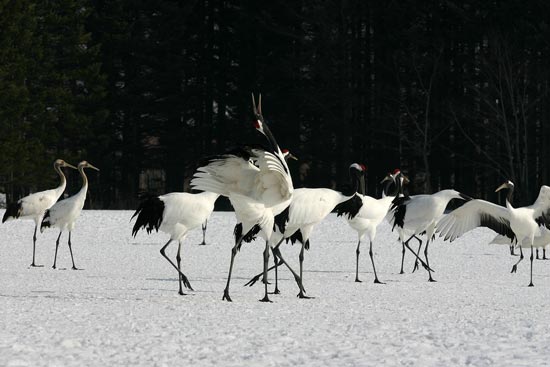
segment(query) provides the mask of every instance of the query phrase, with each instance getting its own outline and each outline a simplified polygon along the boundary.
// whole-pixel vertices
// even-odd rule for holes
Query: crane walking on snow
[[[214,209],[214,205],[219,195],[211,192],[203,192],[194,194],[190,193],[179,193],[175,192],[159,196],[149,196],[144,199],[132,217],[132,219],[137,216],[132,232],[134,238],[142,227],[150,234],[153,229],[158,232],[159,230],[170,235],[170,239],[160,250],[161,255],[178,271],[179,279],[179,294],[184,295],[182,287],[182,283],[188,289],[193,290],[187,278],[181,270],[181,245],[188,233],[202,224],[203,225],[210,216]],[[172,241],[178,241],[178,248],[176,257],[177,263],[177,267],[173,262],[166,254],[165,250]]]
[[[46,210],[52,207],[62,195],[66,187],[66,178],[61,168],[66,167],[77,169],[77,168],[61,159],[57,159],[54,163],[54,168],[61,180],[60,184],[57,188],[31,194],[25,197],[20,199],[15,203],[8,205],[2,220],[3,223],[12,219],[23,218],[21,219],[29,218],[34,220],[35,226],[33,237],[33,255],[31,267],[39,267],[43,266],[35,264],[35,256],[36,236],[39,223],[41,223],[43,217]]]
[[[56,269],[56,261],[58,248],[61,235],[64,230],[69,231],[68,240],[68,245],[71,256],[73,270],[78,270],[75,264],[72,250],[71,237],[71,233],[74,228],[75,223],[81,212],[85,202],[88,188],[88,180],[84,170],[86,168],[90,168],[98,171],[100,170],[86,161],[79,162],[78,168],[77,168],[82,178],[82,187],[78,193],[66,199],[59,201],[46,211],[40,227],[41,233],[47,227],[56,227],[60,229],[59,235],[56,241],[56,247],[54,261],[52,268]]]

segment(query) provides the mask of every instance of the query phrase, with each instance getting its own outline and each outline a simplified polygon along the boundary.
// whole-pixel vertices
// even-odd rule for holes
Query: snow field
[[[451,244],[437,240],[430,248],[430,260],[437,283],[428,283],[424,268],[411,275],[413,257],[407,252],[404,275],[399,275],[401,247],[387,224],[380,225],[374,247],[378,276],[386,285],[374,285],[367,242],[362,244],[360,267],[362,283],[354,283],[356,235],[341,218],[331,215],[314,230],[304,264],[304,285],[312,300],[302,300],[295,297],[298,290],[290,273],[283,269],[279,272],[281,295],[271,295],[272,304],[257,302],[263,295],[262,285],[242,287],[251,277],[261,271],[264,243],[245,244],[236,258],[230,293],[234,303],[221,302],[228,269],[235,221],[233,213],[214,213],[208,225],[207,246],[197,246],[202,236],[200,228],[191,233],[182,246],[183,268],[195,290],[187,296],[178,296],[177,273],[158,252],[169,236],[140,232],[135,239],[131,237],[131,211],[83,211],[72,236],[75,261],[79,271],[72,271],[66,233],[62,236],[58,257],[58,270],[51,269],[58,231],[49,229],[37,238],[37,262],[44,268],[31,268],[33,222],[13,221],[0,226],[2,253],[0,260],[0,366],[171,366],[178,365],[201,366],[451,366],[526,366],[545,365],[550,355],[549,301],[550,297],[550,262],[535,261],[534,288],[529,288],[529,257],[519,265],[517,274],[510,274],[511,265],[518,259],[510,257],[507,246],[487,245],[495,234],[489,230],[474,230]],[[280,250],[297,271],[299,246],[283,245]],[[173,242],[167,250],[174,261],[177,245]]]

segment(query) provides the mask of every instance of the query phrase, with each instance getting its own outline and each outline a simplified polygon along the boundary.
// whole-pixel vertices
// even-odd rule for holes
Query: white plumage
[[[303,283],[303,271],[304,249],[309,246],[309,239],[315,225],[319,223],[338,205],[350,199],[357,191],[359,179],[364,174],[365,166],[355,163],[349,167],[352,183],[350,189],[343,192],[339,192],[331,189],[323,188],[305,188],[295,189],[293,193],[291,202],[287,208],[275,217],[275,229],[271,237],[270,241],[275,247],[275,252],[280,255],[278,247],[284,239],[290,239],[293,243],[297,240],[301,242],[301,249],[299,257],[300,267],[299,278]],[[302,287],[299,292],[298,298],[307,298]],[[247,285],[253,285],[259,278],[260,274],[253,278]],[[276,281],[274,293],[279,293],[278,286],[277,271],[276,273]],[[276,272],[278,264],[275,258],[275,266]]]
[[[78,166],[78,170],[82,178],[82,187],[78,193],[66,199],[60,201],[53,205],[45,214],[41,224],[41,233],[47,227],[55,227],[59,228],[60,232],[56,242],[56,247],[53,268],[56,269],[56,264],[57,252],[61,235],[64,230],[69,231],[68,244],[72,261],[72,269],[77,270],[75,265],[72,251],[71,234],[72,230],[74,229],[75,223],[81,212],[85,202],[88,188],[88,180],[84,170],[86,168],[90,168],[99,171],[99,169],[85,161],[81,161]]]
[[[169,234],[171,239],[161,248],[160,252],[178,272],[179,278],[179,294],[183,295],[182,283],[188,288],[193,290],[187,278],[181,271],[181,244],[190,231],[204,224],[211,214],[214,209],[215,202],[219,196],[219,194],[208,192],[194,193],[169,193],[164,195],[148,197],[142,201],[132,218],[137,217],[132,233],[135,236],[140,229],[144,227],[149,234],[153,229]],[[177,267],[166,254],[165,250],[172,241],[178,241],[178,249],[176,258],[177,262]]]
[[[372,243],[375,239],[378,225],[383,221],[387,214],[394,197],[390,196],[387,196],[380,199],[376,199],[369,196],[358,194],[362,201],[362,206],[356,216],[347,219],[347,223],[357,232],[358,238],[358,242],[356,250],[356,276],[355,281],[360,282],[358,275],[359,264],[360,246],[363,239],[367,236],[370,242],[369,253],[373,267],[374,277],[375,275],[374,283],[381,283],[378,279],[373,258]]]
[[[520,247],[531,247],[531,280],[529,286],[533,286],[532,277],[533,249],[535,238],[541,236],[541,226],[550,226],[550,187],[543,185],[540,190],[538,198],[531,206],[516,208],[511,205],[513,194],[514,184],[508,181],[495,190],[509,189],[505,207],[500,206],[483,200],[473,200],[453,211],[440,220],[437,227],[442,236],[452,241],[468,231],[480,226],[485,226],[516,241]],[[523,252],[521,252],[519,261],[512,267],[512,272],[516,271],[517,265],[523,258]]]
[[[261,99],[258,107],[254,106],[255,128],[266,137],[270,145],[270,149],[248,148],[237,149],[225,154],[209,158],[206,164],[198,169],[191,182],[192,187],[200,190],[209,191],[228,197],[233,205],[237,218],[243,227],[243,234],[247,233],[255,226],[259,226],[260,230],[259,235],[266,240],[266,246],[264,252],[264,279],[267,279],[270,239],[273,231],[274,217],[287,207],[290,202],[294,190],[289,170],[283,154],[264,119],[261,113]],[[233,247],[227,284],[224,293],[223,299],[231,301],[229,294],[229,286],[234,258],[242,239]],[[267,290],[267,282],[265,282],[265,297],[260,301],[269,301]]]
[[[427,240],[424,253],[429,277],[429,281],[433,282],[428,256],[428,247],[436,228],[436,224],[443,214],[446,207],[450,200],[455,199],[470,200],[470,198],[454,190],[448,189],[437,192],[431,195],[417,195],[413,197],[396,197],[392,206],[393,217],[391,218],[392,229],[397,226],[400,239],[407,246],[409,241],[414,237],[426,231]]]
[[[61,168],[64,167],[77,168],[60,159],[57,159],[54,163],[54,168],[60,178],[60,185],[56,188],[31,194],[8,206],[1,222],[19,218],[24,219],[32,219],[35,223],[35,227],[33,237],[33,259],[30,267],[42,266],[35,264],[35,250],[37,229],[39,224],[41,222],[45,212],[54,205],[63,193],[66,187],[66,178]]]

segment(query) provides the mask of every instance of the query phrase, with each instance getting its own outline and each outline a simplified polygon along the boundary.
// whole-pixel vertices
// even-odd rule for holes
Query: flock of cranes
[[[306,188],[294,189],[287,160],[295,157],[287,150],[280,148],[262,114],[261,95],[258,104],[253,100],[254,128],[265,137],[267,146],[243,146],[215,156],[207,157],[196,171],[190,185],[200,193],[171,193],[159,196],[145,196],[132,218],[136,218],[132,231],[134,237],[141,228],[149,233],[155,229],[171,236],[160,252],[179,274],[179,294],[184,295],[183,288],[194,290],[181,268],[181,246],[189,232],[202,225],[203,245],[207,221],[219,196],[228,197],[234,209],[237,221],[227,280],[222,300],[232,301],[229,290],[235,258],[243,243],[260,236],[265,242],[262,272],[250,280],[249,286],[261,280],[264,285],[264,297],[259,301],[270,302],[268,288],[268,271],[275,269],[275,294],[279,293],[277,278],[277,266],[285,265],[293,275],[299,290],[298,297],[307,298],[303,282],[304,250],[309,249],[312,230],[332,211],[345,218],[352,229],[357,232],[356,265],[355,281],[359,283],[359,260],[361,242],[369,240],[369,254],[373,269],[375,283],[381,283],[376,272],[373,249],[377,228],[385,220],[398,234],[402,247],[401,272],[402,274],[406,248],[415,256],[415,270],[420,263],[428,272],[428,281],[434,282],[428,254],[429,245],[437,233],[446,240],[452,241],[476,227],[487,227],[498,233],[492,243],[509,244],[511,248],[520,247],[519,261],[511,268],[514,273],[523,257],[523,248],[531,248],[530,286],[533,286],[533,249],[543,248],[550,243],[550,187],[542,186],[538,197],[533,205],[520,208],[512,207],[514,184],[508,180],[495,191],[508,190],[506,207],[470,197],[454,190],[443,190],[432,194],[409,196],[402,193],[409,179],[397,168],[381,182],[384,186],[382,198],[377,199],[364,194],[364,179],[366,167],[355,162],[349,166],[350,185],[341,191],[323,188],[310,189]],[[71,244],[71,232],[84,205],[88,184],[85,168],[98,169],[85,161],[75,167],[58,159],[53,166],[62,181],[57,188],[29,195],[8,206],[2,221],[26,217],[35,220],[32,267],[39,266],[35,262],[36,233],[38,228],[57,227],[60,231],[57,239],[53,268],[56,267],[57,252],[61,235],[64,230],[69,231],[68,244],[74,269],[76,269]],[[67,185],[63,167],[78,169],[83,181],[81,190],[74,196],[58,201]],[[299,271],[295,271],[282,256],[280,246],[285,242],[300,242]],[[175,264],[166,254],[166,249],[173,241],[177,241],[178,247]],[[463,204],[453,211],[444,212],[452,199],[459,199]],[[419,249],[415,252],[408,244],[413,238],[419,242]],[[270,252],[274,258],[274,267],[269,267]],[[424,257],[419,253],[424,242]]]

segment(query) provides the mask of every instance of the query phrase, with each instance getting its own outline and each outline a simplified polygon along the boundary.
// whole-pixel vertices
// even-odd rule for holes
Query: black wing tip
[[[355,193],[351,198],[345,201],[338,204],[335,208],[338,217],[341,216],[346,215],[349,220],[353,219],[359,212],[362,206],[363,206],[363,202],[361,198]]]
[[[144,228],[149,235],[154,230],[158,231],[162,222],[165,206],[164,202],[157,196],[148,194],[142,196],[143,200],[130,220],[137,216],[137,218],[132,230],[133,237],[135,237],[140,229]]]
[[[20,217],[21,211],[21,203],[22,202],[18,201],[17,202],[9,204],[6,209],[6,210],[2,219],[2,224],[11,218],[12,218],[16,219]]]

